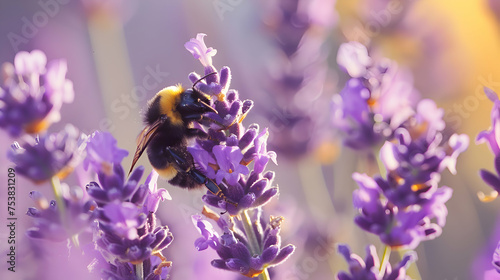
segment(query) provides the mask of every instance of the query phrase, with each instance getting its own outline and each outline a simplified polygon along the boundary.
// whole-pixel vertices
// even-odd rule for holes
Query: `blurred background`
[[[213,64],[218,68],[230,66],[233,76],[231,88],[238,90],[241,99],[252,99],[256,104],[244,122],[247,126],[255,122],[270,129],[270,149],[278,153],[278,165],[268,165],[268,169],[276,171],[280,195],[264,208],[267,215],[285,216],[282,234],[282,244],[294,243],[298,248],[291,258],[272,272],[272,279],[335,279],[335,274],[346,267],[345,261],[335,253],[335,243],[347,243],[355,253],[364,256],[364,248],[372,242],[381,254],[383,247],[378,240],[353,225],[352,191],[358,188],[350,177],[353,171],[363,171],[363,156],[342,146],[329,125],[329,103],[333,95],[339,92],[347,78],[336,64],[336,54],[340,43],[355,40],[370,46],[371,51],[395,60],[411,71],[416,87],[424,97],[433,99],[446,110],[444,119],[452,130],[470,135],[470,148],[459,157],[457,176],[445,172],[441,183],[454,189],[453,198],[447,203],[449,214],[442,235],[437,239],[421,243],[417,250],[421,279],[440,280],[482,279],[484,271],[491,268],[491,256],[500,237],[500,200],[482,204],[477,197],[477,191],[490,192],[478,175],[479,168],[493,169],[493,157],[485,144],[477,146],[473,142],[478,132],[489,128],[492,103],[483,96],[484,85],[500,93],[500,1],[404,0],[267,0],[252,1],[236,0],[170,0],[166,1],[150,0],[37,0],[0,1],[0,62],[12,62],[17,51],[39,49],[47,54],[48,60],[63,58],[68,62],[68,78],[74,82],[75,101],[62,107],[62,120],[50,128],[55,132],[70,122],[88,135],[95,130],[111,131],[118,140],[119,146],[133,153],[135,149],[135,140],[142,127],[141,111],[159,89],[179,82],[189,87],[188,73],[195,71],[202,74],[203,68],[183,46],[198,33],[206,33],[206,45],[218,49]],[[211,268],[210,261],[217,256],[211,251],[196,252],[193,243],[198,234],[189,217],[201,211],[203,190],[189,192],[160,181],[159,185],[168,189],[173,199],[160,205],[159,218],[172,230],[175,240],[164,254],[174,263],[170,279],[237,279],[234,274]],[[50,197],[51,193],[49,184],[34,186],[18,177],[17,191],[18,239],[18,271],[13,278],[2,266],[1,279],[63,279],[63,273],[73,273],[79,269],[60,262],[65,259],[54,249],[50,258],[31,249],[32,243],[23,234],[31,223],[24,213],[32,204],[27,194],[35,188]],[[6,182],[8,162],[4,156],[13,139],[0,130],[0,182]],[[6,192],[0,193],[0,218],[6,222]],[[75,175],[66,180],[71,186],[84,185],[89,181]],[[7,231],[0,230],[0,250],[6,250]],[[150,169],[149,163],[143,158],[139,163]],[[393,255],[393,262],[398,261],[398,255]],[[123,163],[131,162],[130,155]]]

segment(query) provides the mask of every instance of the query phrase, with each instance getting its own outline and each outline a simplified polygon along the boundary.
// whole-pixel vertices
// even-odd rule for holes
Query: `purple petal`
[[[277,256],[276,257],[272,262],[273,265],[277,265],[285,261],[295,250],[295,246],[290,244],[281,249]]]

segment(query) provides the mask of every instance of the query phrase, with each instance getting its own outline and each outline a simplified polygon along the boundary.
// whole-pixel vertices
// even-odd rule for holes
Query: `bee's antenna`
[[[196,85],[198,83],[209,76],[214,75],[219,73],[216,71],[211,73],[210,73],[202,77],[195,82],[192,87],[194,90],[194,88]]]

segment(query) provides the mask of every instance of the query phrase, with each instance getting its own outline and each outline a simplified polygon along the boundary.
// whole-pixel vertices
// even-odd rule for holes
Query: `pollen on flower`
[[[429,187],[425,184],[413,184],[411,187],[412,191],[416,192],[420,190],[422,190],[426,188],[427,188]]]
[[[493,191],[489,194],[488,195],[483,192],[479,192],[477,193],[478,199],[482,202],[486,203],[490,202],[494,200],[498,197],[498,193],[497,191]]]
[[[45,119],[39,120],[37,120],[28,124],[25,126],[25,130],[27,133],[34,134],[44,131],[50,126],[50,124],[47,120],[46,117]]]
[[[250,268],[249,272],[243,275],[250,278],[258,277],[257,276],[261,274],[262,274],[263,270],[255,270],[251,268]]]
[[[275,217],[271,215],[270,218],[270,224],[273,229],[275,229],[281,226],[281,224],[284,220],[285,219],[281,216],[277,217]]]
[[[377,100],[373,98],[369,98],[367,101],[367,103],[370,107],[374,107],[377,103]]]

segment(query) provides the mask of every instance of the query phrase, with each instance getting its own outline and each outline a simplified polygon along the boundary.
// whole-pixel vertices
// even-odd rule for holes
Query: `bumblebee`
[[[210,106],[210,101],[208,96],[195,89],[195,85],[207,76],[205,76],[193,84],[192,88],[185,89],[180,85],[167,87],[157,93],[148,103],[144,117],[145,127],[138,137],[136,150],[129,173],[143,153],[147,148],[147,155],[152,166],[160,176],[165,178],[173,185],[190,189],[205,185],[210,192],[226,200],[221,188],[212,180],[208,178],[200,171],[196,169],[193,158],[187,149],[188,140],[197,137],[207,137],[206,133],[193,127],[193,123],[201,121],[205,113],[211,112],[218,113],[215,109]]]

